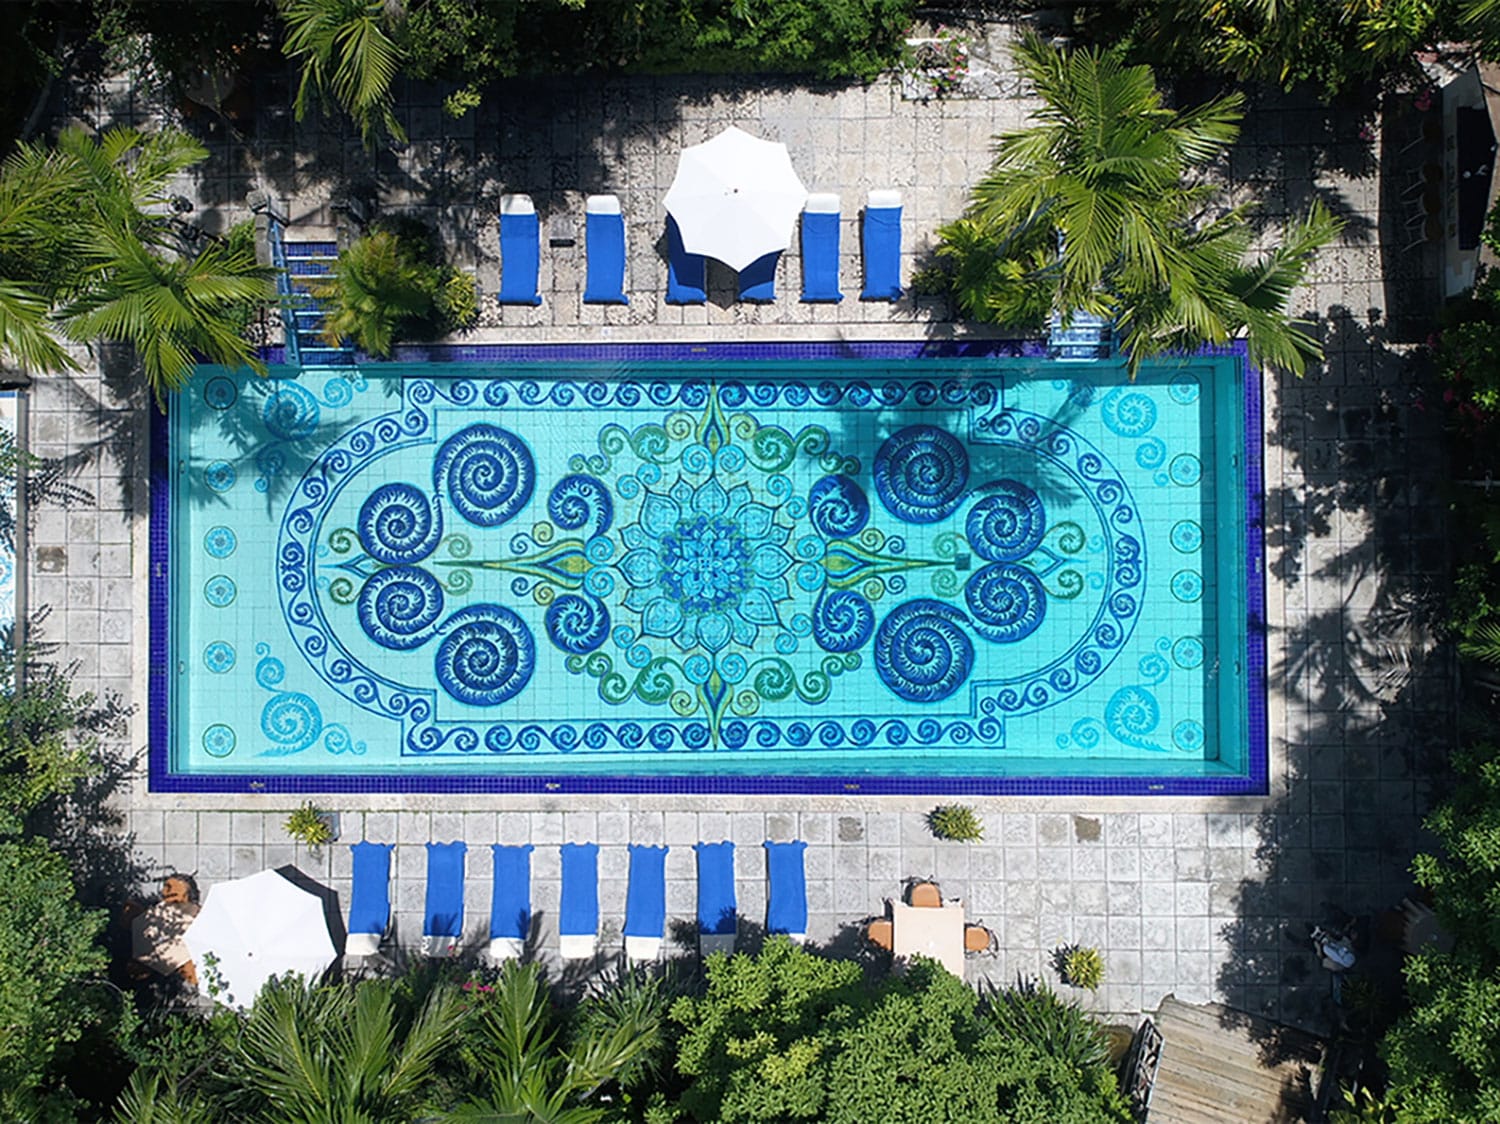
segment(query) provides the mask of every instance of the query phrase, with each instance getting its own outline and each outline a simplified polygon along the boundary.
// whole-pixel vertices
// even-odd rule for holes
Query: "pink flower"
[[[1361,126],[1358,134],[1361,141],[1366,142],[1372,142],[1375,138],[1375,131],[1370,125],[1366,124]]]

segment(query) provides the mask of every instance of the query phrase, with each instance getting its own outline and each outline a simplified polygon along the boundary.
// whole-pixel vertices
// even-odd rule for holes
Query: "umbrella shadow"
[[[277,873],[299,888],[319,899],[322,905],[329,933],[337,955],[342,958],[346,945],[347,935],[338,892],[318,882],[290,863],[274,869]]]

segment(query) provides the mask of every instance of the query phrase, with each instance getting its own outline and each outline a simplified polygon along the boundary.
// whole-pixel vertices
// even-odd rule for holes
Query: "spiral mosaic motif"
[[[1127,392],[1118,387],[1106,395],[1101,407],[1101,416],[1106,426],[1115,434],[1130,438],[1139,438],[1148,433],[1156,423],[1158,415],[1156,403],[1147,395],[1137,391]]]
[[[611,622],[607,608],[598,598],[566,594],[557,598],[548,606],[544,619],[549,638],[555,646],[568,653],[585,654],[594,651],[602,645],[610,632]]]
[[[356,610],[360,626],[371,640],[385,648],[400,651],[418,647],[430,638],[430,630],[444,611],[444,593],[438,581],[426,571],[415,567],[399,566],[379,572],[366,581],[357,599]]]
[[[966,633],[964,614],[946,603],[930,599],[919,599],[903,603],[885,617],[876,633],[873,651],[877,674],[889,689],[898,696],[911,702],[926,703],[941,701],[955,693],[971,673],[974,659],[973,645]]]
[[[320,419],[320,409],[317,399],[302,386],[289,382],[279,382],[275,390],[267,396],[262,408],[262,421],[267,431],[280,440],[299,440],[312,435],[317,429]]]
[[[409,564],[420,561],[435,550],[442,535],[441,510],[413,484],[396,482],[380,486],[368,496],[362,505],[357,520],[358,535],[365,550],[376,560],[393,565]]]
[[[202,744],[206,753],[215,758],[224,758],[233,753],[237,742],[236,736],[232,728],[223,724],[212,724],[205,729],[202,736]]]
[[[223,526],[216,526],[206,531],[204,539],[204,549],[212,557],[216,559],[224,559],[233,554],[237,546],[237,538],[235,534],[230,528]]]
[[[1014,643],[1034,633],[1042,625],[1046,611],[1046,592],[1040,580],[1029,570],[1008,561],[985,566],[970,577],[964,587],[965,602],[973,619],[973,627],[983,638],[999,643]]]
[[[236,653],[233,646],[223,641],[215,641],[206,646],[204,653],[204,664],[211,673],[220,674],[226,673],[234,667],[236,662]]]
[[[204,401],[210,408],[221,411],[229,408],[236,402],[238,395],[238,390],[234,381],[224,376],[218,376],[211,379],[204,385],[203,392]]]
[[[301,692],[279,692],[266,703],[261,716],[261,732],[274,744],[280,753],[295,753],[306,749],[314,743],[322,731],[323,723],[321,713],[313,699]]]
[[[603,482],[592,476],[581,474],[564,476],[552,487],[547,503],[549,518],[560,528],[571,531],[582,529],[587,538],[598,535],[609,529],[613,519],[613,502]]]
[[[516,696],[526,687],[535,669],[536,657],[535,642],[528,628],[518,615],[503,606],[486,604],[474,606],[454,614],[443,624],[446,635],[436,654],[435,671],[439,684],[453,698],[468,705],[486,707],[498,705]]]
[[[840,590],[827,593],[820,597],[813,610],[812,619],[814,641],[825,651],[840,653],[856,651],[868,641],[874,627],[874,613],[869,601],[859,593],[849,590]]]
[[[1159,703],[1150,691],[1138,686],[1117,689],[1105,706],[1104,721],[1107,731],[1120,742],[1141,748],[1155,748],[1147,739],[1160,723],[1161,715]]]
[[[1046,515],[1042,502],[1033,489],[1015,480],[1005,479],[997,482],[990,493],[970,510],[964,530],[971,547],[982,559],[994,562],[1018,561],[1027,557],[1040,545],[1046,530]]]
[[[886,509],[904,522],[921,524],[937,522],[952,514],[962,502],[968,484],[969,466],[968,454],[962,443],[951,433],[933,426],[915,425],[902,429],[888,439],[876,454],[873,473],[876,492]]]
[[[216,608],[223,608],[233,603],[237,595],[237,588],[234,582],[226,575],[220,574],[209,577],[204,587],[204,597],[208,604]]]
[[[869,500],[861,486],[850,477],[843,475],[830,475],[818,480],[808,492],[808,516],[813,525],[820,534],[830,539],[849,538],[859,533],[868,523],[870,512]]]
[[[535,486],[536,472],[532,455],[521,438],[505,429],[485,423],[476,423],[445,440],[433,462],[434,490],[447,496],[461,516],[474,525],[485,527],[497,526],[513,518],[530,500]]]
[[[237,473],[233,466],[226,461],[218,460],[207,465],[204,470],[204,481],[207,487],[214,492],[223,494],[233,488],[237,478]]]

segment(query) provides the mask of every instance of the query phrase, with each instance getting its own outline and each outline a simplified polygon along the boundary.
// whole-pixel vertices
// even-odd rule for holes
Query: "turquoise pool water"
[[[379,366],[267,380],[205,368],[170,418],[170,771],[194,777],[731,777],[908,778],[1238,776],[1247,769],[1244,406],[1239,360],[1207,358],[1148,367],[1132,385],[1117,366],[1002,359],[964,360]]]

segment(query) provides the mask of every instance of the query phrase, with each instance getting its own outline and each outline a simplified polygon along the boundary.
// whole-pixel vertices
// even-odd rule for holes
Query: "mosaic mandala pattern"
[[[329,686],[367,711],[401,721],[406,752],[745,747],[1003,743],[1005,720],[1070,698],[1108,668],[1134,629],[1146,568],[1135,504],[1120,475],[1082,435],[1020,410],[995,411],[996,388],[985,382],[886,387],[879,405],[909,397],[930,407],[935,421],[901,426],[880,440],[868,467],[816,419],[828,405],[842,405],[860,426],[875,396],[858,384],[820,388],[834,402],[817,402],[800,387],[685,384],[515,384],[408,380],[403,409],[347,431],[307,473],[289,501],[277,554],[284,613],[303,656]],[[594,427],[591,447],[545,463],[521,431],[468,413],[506,405],[512,393],[523,402],[613,415]],[[593,721],[513,717],[537,677],[564,674],[593,696]],[[305,695],[284,693],[262,732],[302,749],[321,733]],[[1064,480],[1090,498],[1059,519],[1027,478]],[[1111,406],[1117,424],[1145,432],[1154,416],[1127,395]],[[1106,723],[1134,738],[1139,720]],[[306,416],[287,407],[284,428]],[[987,468],[1002,453],[1006,472]]]

